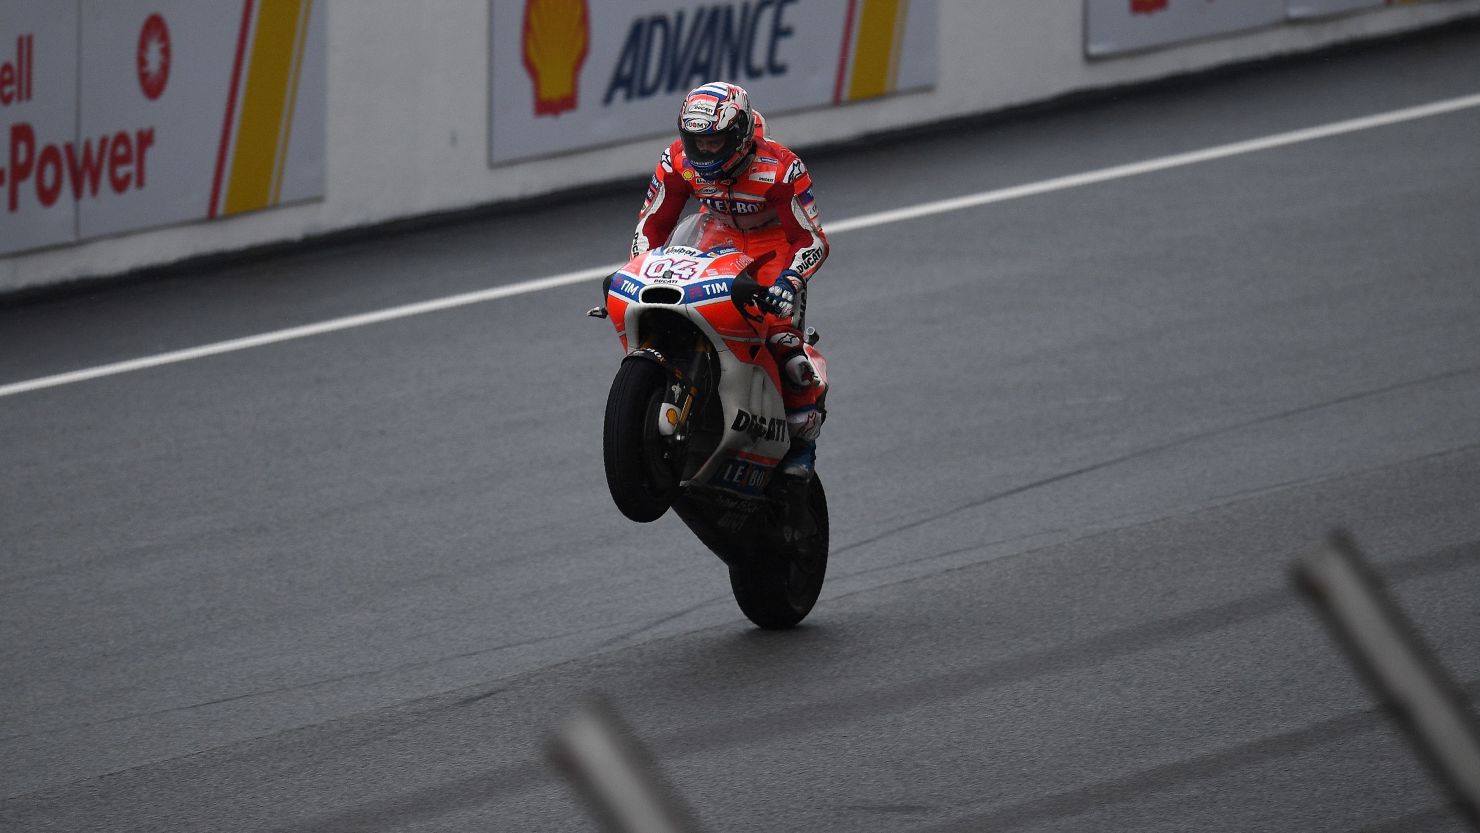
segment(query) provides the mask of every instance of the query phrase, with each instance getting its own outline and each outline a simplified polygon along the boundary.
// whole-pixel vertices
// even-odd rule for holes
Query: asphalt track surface
[[[598,299],[595,281],[1,397],[0,828],[6,831],[176,830],[349,831],[591,830],[594,822],[544,756],[550,732],[594,693],[606,697],[645,741],[708,831],[1462,831],[1463,824],[1290,581],[1291,562],[1338,525],[1350,530],[1473,705],[1480,683],[1480,108],[1445,114],[891,224],[838,232],[812,301],[835,383],[819,469],[829,489],[835,545],[824,598],[799,630],[760,633],[733,606],[722,567],[674,519],[634,526],[611,508],[599,463],[602,406],[620,355],[609,325],[580,315]],[[644,171],[632,192],[0,309],[0,385],[611,263],[626,246]],[[1480,30],[1474,27],[811,158],[824,218],[832,222],[1480,93]]]

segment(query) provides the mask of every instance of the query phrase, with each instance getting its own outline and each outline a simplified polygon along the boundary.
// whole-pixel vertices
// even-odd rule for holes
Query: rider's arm
[[[639,220],[632,242],[631,255],[635,257],[666,241],[678,221],[691,190],[678,171],[680,164],[675,161],[680,159],[681,143],[676,141],[663,153],[650,182],[645,203],[639,215]]]
[[[821,225],[817,208],[812,192],[812,178],[799,158],[793,157],[787,166],[786,172],[773,187],[771,193],[772,203],[777,206],[778,217],[791,247],[791,261],[785,268],[795,272],[807,281],[818,269],[829,253],[829,244]]]

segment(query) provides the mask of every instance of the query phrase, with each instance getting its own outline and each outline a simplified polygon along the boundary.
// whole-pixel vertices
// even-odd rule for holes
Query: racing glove
[[[781,318],[791,318],[795,313],[797,296],[803,291],[804,282],[800,274],[793,270],[788,269],[781,272],[777,278],[769,288],[765,297],[764,304],[770,313]]]

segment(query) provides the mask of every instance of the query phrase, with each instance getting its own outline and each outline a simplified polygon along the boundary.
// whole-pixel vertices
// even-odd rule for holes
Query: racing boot
[[[779,471],[783,476],[807,480],[813,476],[815,470],[816,448],[816,440],[797,440],[792,442],[792,446],[779,465]]]
[[[789,450],[780,463],[778,469],[781,475],[806,481],[811,479],[815,471],[816,453],[816,440],[826,413],[814,405],[787,411],[787,423],[792,442]]]

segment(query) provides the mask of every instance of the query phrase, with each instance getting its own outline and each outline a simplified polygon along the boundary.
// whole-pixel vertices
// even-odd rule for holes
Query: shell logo
[[[141,91],[151,101],[156,100],[162,95],[169,78],[171,63],[171,47],[169,30],[163,17],[155,12],[147,18],[140,32],[137,48],[136,65]]]
[[[523,63],[534,84],[534,111],[536,115],[554,115],[577,108],[579,73],[587,55],[589,44],[589,12],[586,0],[526,0],[523,27]]]

